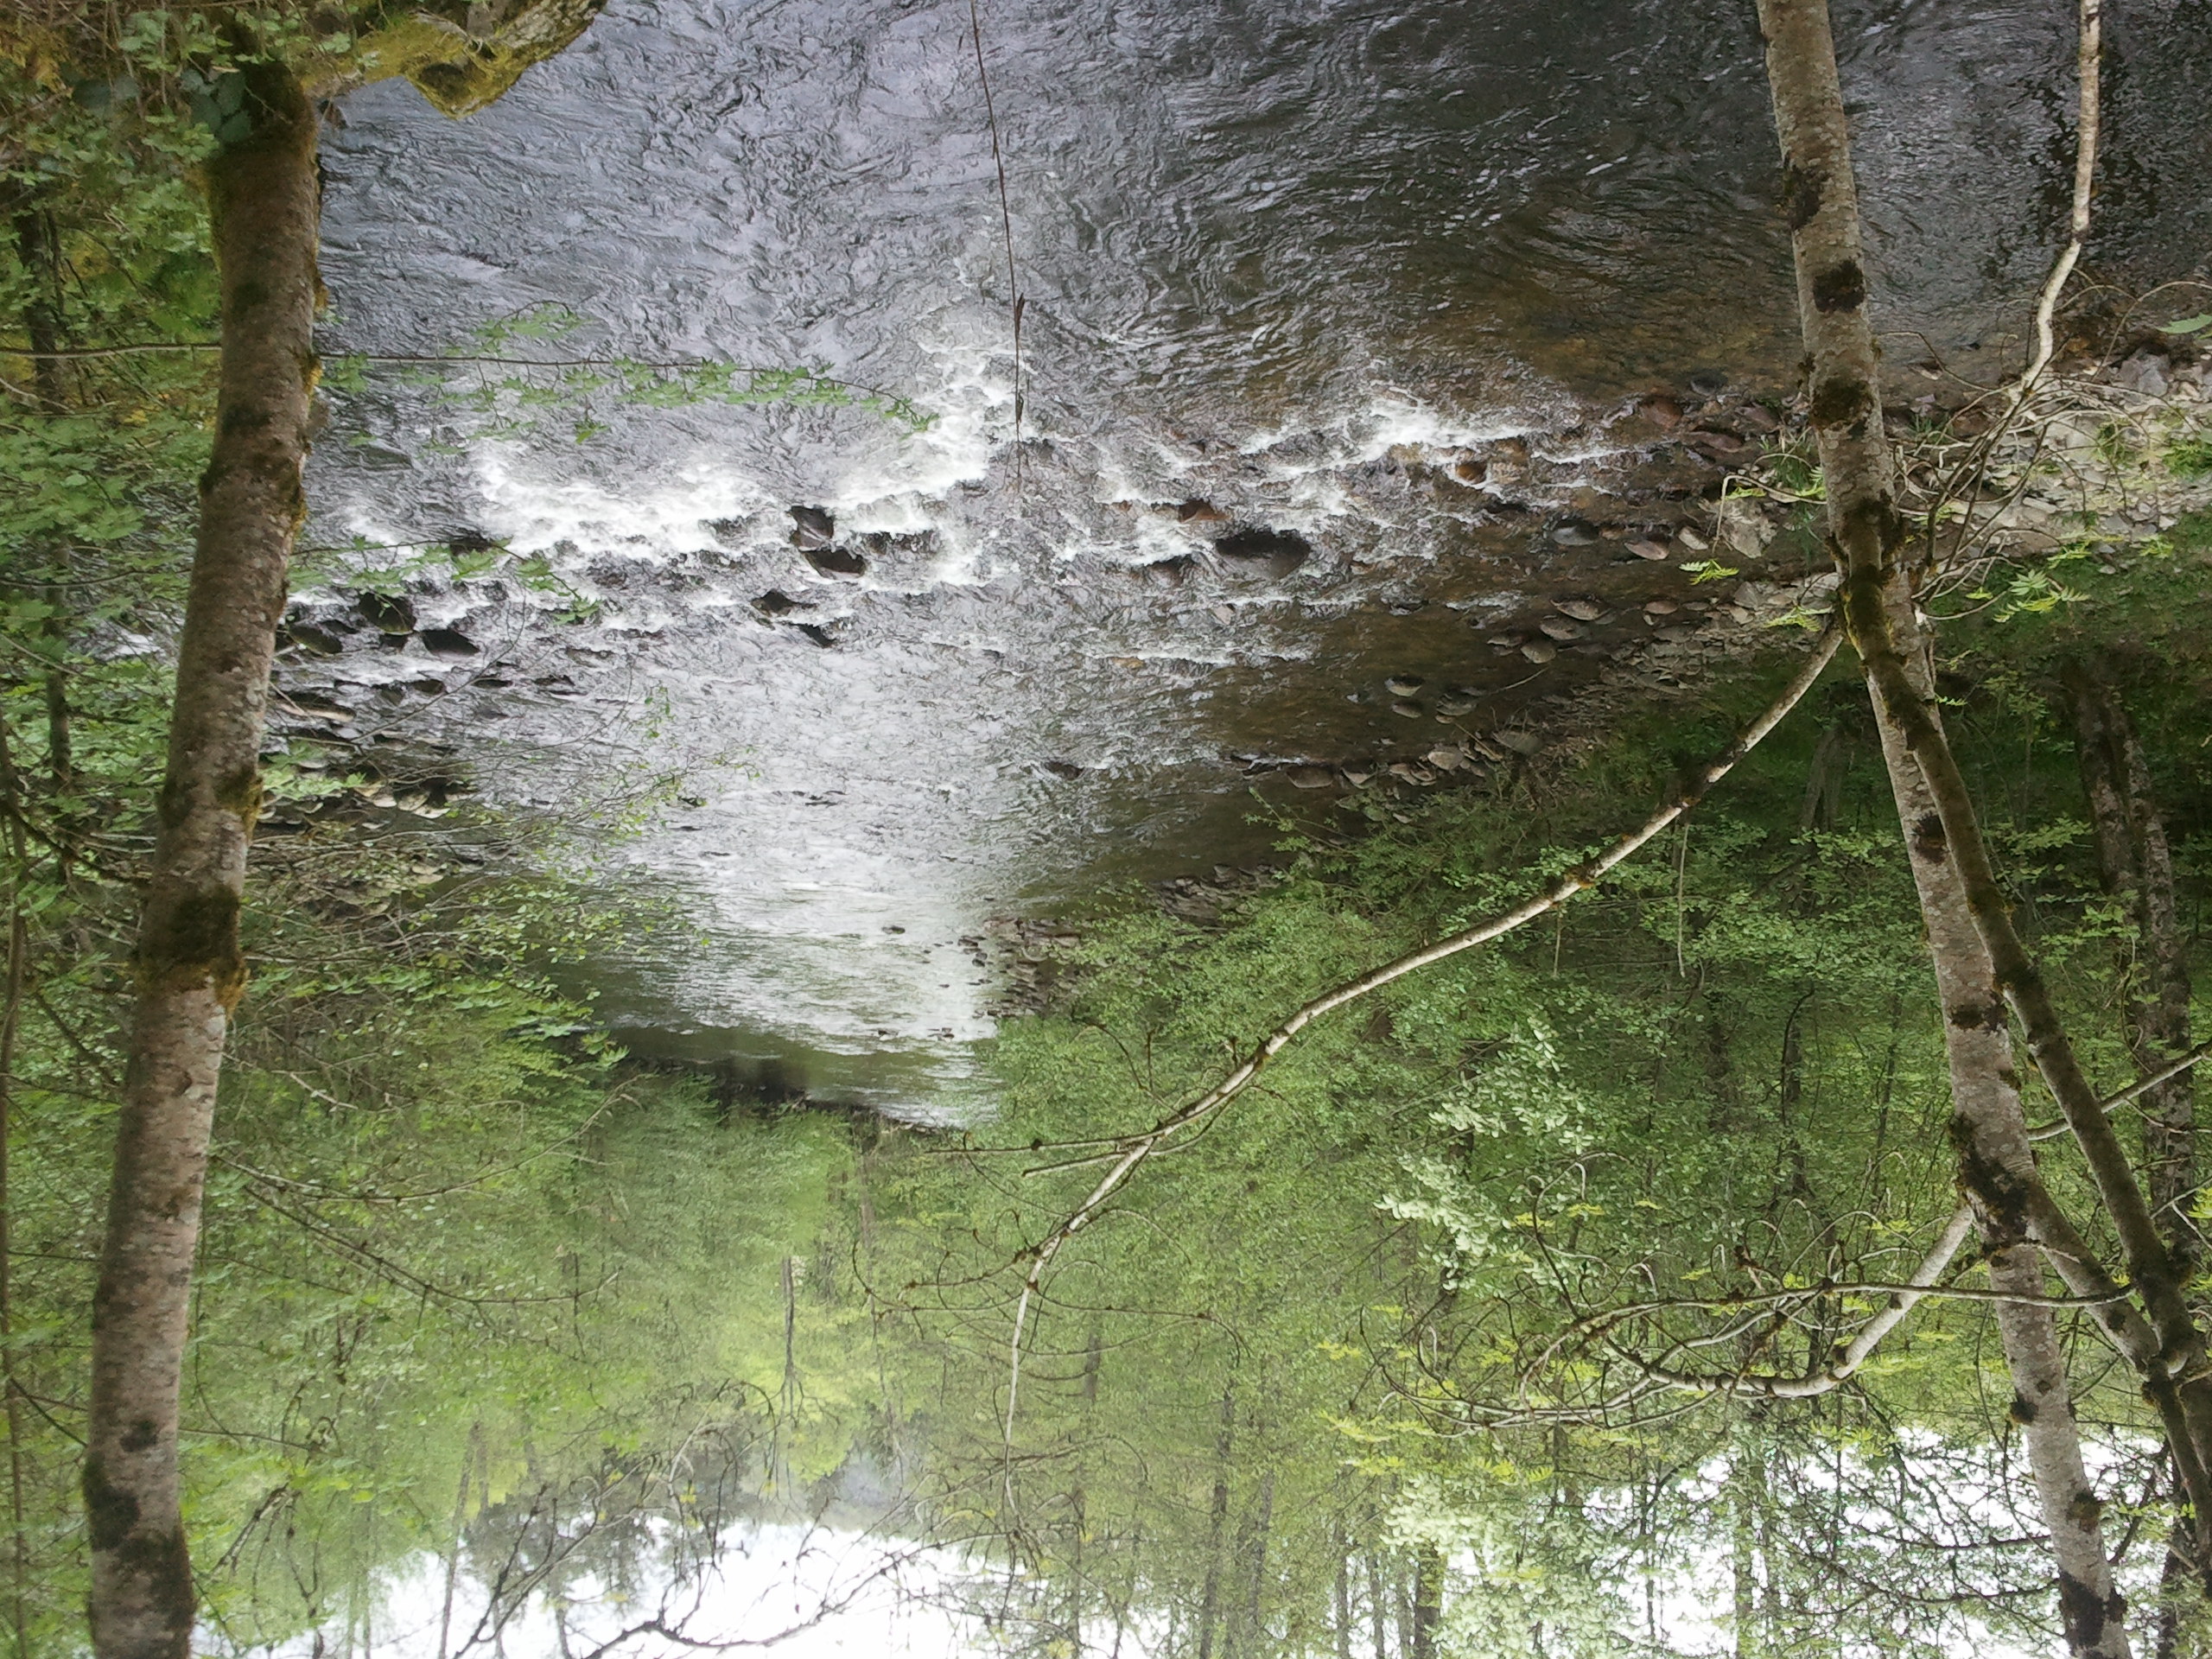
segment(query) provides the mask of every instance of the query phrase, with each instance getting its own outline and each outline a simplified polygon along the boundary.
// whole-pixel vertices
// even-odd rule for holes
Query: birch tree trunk
[[[1993,965],[1914,743],[1877,678],[1881,667],[1910,685],[1929,722],[1936,720],[1931,667],[1920,645],[1910,578],[1903,563],[1907,534],[1894,499],[1894,462],[1884,427],[1847,130],[1825,0],[1758,0],[1783,162],[1783,209],[1792,236],[1809,372],[1811,416],[1824,469],[1830,534],[1845,575],[1847,613],[1868,674],[1892,788],[1908,842],[1943,1010],[1962,1189],[1974,1210],[1994,1287],[2040,1295],[2044,1276],[2031,1244],[2038,1217],[2074,1242],[2037,1178],[2017,1090],[2008,1025]],[[2049,1308],[2000,1302],[1998,1319],[2040,1505],[2051,1536],[2062,1618],[2070,1652],[2117,1658],[2129,1652],[2123,1611],[2102,1540],[2099,1505],[2087,1476],[2055,1321]],[[1869,635],[1895,653],[1878,664]]]
[[[186,1659],[194,1617],[194,1593],[181,1512],[177,1441],[180,1390],[209,1133],[227,1030],[247,976],[238,935],[246,849],[258,810],[264,706],[293,541],[303,512],[302,478],[316,365],[310,330],[318,300],[315,115],[296,78],[280,65],[257,62],[240,69],[252,130],[207,162],[206,179],[221,290],[220,381],[213,457],[201,481],[200,519],[181,638],[159,825],[135,961],[137,999],[93,1315],[92,1384],[83,1483],[92,1553],[91,1628],[99,1659]]]

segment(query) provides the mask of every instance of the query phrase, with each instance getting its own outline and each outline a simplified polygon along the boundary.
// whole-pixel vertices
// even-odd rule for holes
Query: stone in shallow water
[[[1421,690],[1426,682],[1421,677],[1413,675],[1401,675],[1388,679],[1385,683],[1386,690],[1395,697],[1410,697]]]
[[[1567,616],[1585,622],[1595,622],[1605,614],[1605,607],[1599,601],[1586,596],[1573,596],[1554,601],[1555,608]]]
[[[1551,532],[1553,542],[1563,546],[1586,546],[1597,544],[1602,537],[1596,527],[1585,520],[1578,518],[1567,518],[1557,524]]]
[[[1670,555],[1670,549],[1665,542],[1648,537],[1629,541],[1627,550],[1637,556],[1647,560],[1658,561],[1667,559]]]
[[[1263,564],[1272,575],[1286,575],[1302,566],[1312,555],[1312,543],[1300,532],[1255,526],[1241,526],[1218,537],[1214,544],[1216,551],[1224,558]]]
[[[847,577],[859,577],[866,572],[866,563],[861,555],[847,549],[833,546],[802,548],[803,555],[810,565],[819,574]]]
[[[1421,718],[1424,711],[1418,704],[1401,700],[1393,702],[1390,706],[1393,713],[1407,718]]]
[[[824,509],[806,505],[794,505],[787,509],[794,521],[794,529],[791,538],[793,545],[803,551],[827,548],[834,539],[835,522],[833,516]]]
[[[416,627],[416,613],[411,601],[404,596],[364,592],[356,598],[356,608],[369,623],[384,633],[405,635]]]
[[[1540,631],[1553,640],[1565,642],[1580,638],[1584,631],[1579,624],[1564,617],[1545,618],[1539,624]]]
[[[1557,655],[1557,646],[1548,639],[1538,639],[1521,645],[1521,654],[1532,664],[1542,664],[1550,663]]]
[[[480,654],[479,646],[461,632],[448,628],[424,629],[418,637],[423,646],[433,657],[449,659],[460,659]]]
[[[771,617],[786,614],[796,609],[802,608],[802,602],[779,590],[772,589],[752,601],[753,607],[764,614]]]
[[[1335,776],[1328,768],[1316,766],[1300,766],[1289,768],[1286,774],[1293,787],[1303,790],[1315,790],[1331,787],[1335,782]]]

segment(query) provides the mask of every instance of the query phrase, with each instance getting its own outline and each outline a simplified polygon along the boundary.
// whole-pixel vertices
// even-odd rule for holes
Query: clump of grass
[[[2212,434],[2201,433],[2176,441],[2166,448],[2164,459],[2168,470],[2183,479],[2193,480],[2212,475]]]

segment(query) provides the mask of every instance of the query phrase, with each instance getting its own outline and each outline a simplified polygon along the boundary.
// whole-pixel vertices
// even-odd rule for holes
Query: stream
[[[911,398],[933,419],[924,431],[856,408],[615,407],[521,437],[480,437],[450,404],[387,373],[343,397],[311,480],[321,543],[480,537],[537,556],[580,624],[512,582],[416,581],[410,636],[355,632],[335,659],[299,658],[289,683],[346,707],[380,695],[379,728],[452,746],[510,803],[618,803],[680,773],[669,812],[611,854],[696,921],[697,938],[609,956],[590,970],[608,1018],[640,1052],[741,1065],[762,1089],[927,1114],[949,1110],[998,992],[986,935],[1111,883],[1223,874],[1267,858],[1272,812],[1324,813],[1356,774],[1459,743],[1470,777],[1486,763],[1469,734],[1542,723],[1623,656],[1648,598],[1689,598],[1672,564],[1622,551],[1668,536],[1760,432],[1742,400],[1781,388],[1796,348],[1764,84],[1747,7],[1578,1],[1547,6],[1021,4],[978,14],[1007,188],[1003,224],[969,14],[958,4],[617,2],[578,44],[478,118],[449,122],[397,81],[350,96],[324,149],[333,347],[391,354],[470,350],[471,329],[557,306],[575,320],[553,352],[804,366]],[[1882,312],[1904,359],[1979,374],[2007,359],[2055,219],[2069,16],[2026,4],[1862,8],[1846,28]],[[2189,134],[2136,117],[2194,86],[2206,48],[2164,41],[2115,77],[2130,162],[2113,188],[2154,196],[2198,164]],[[1611,618],[1536,670],[1518,652],[1564,594]],[[1023,305],[1018,442],[1007,232]],[[343,575],[296,615],[345,616]],[[2183,246],[2202,207],[2157,220]]]

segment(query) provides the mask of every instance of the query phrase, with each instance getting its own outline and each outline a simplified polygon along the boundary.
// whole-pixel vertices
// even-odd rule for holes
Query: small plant
[[[1694,585],[1726,580],[1740,575],[1738,569],[1726,566],[1713,560],[1701,560],[1684,563],[1680,568],[1690,576]]]

